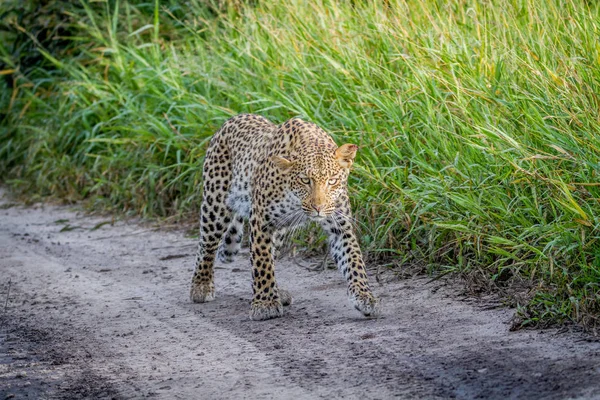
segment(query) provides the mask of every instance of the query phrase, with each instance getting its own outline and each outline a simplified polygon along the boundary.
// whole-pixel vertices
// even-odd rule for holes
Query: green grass
[[[600,82],[600,4],[581,0],[540,2],[535,0],[383,2],[289,1],[262,0],[253,4],[233,1],[217,8],[199,1],[184,3],[84,2],[61,12],[68,21],[68,49],[34,48],[44,56],[39,68],[23,68],[21,55],[4,43],[0,50],[7,78],[0,89],[0,106],[6,110],[0,133],[0,174],[11,187],[30,196],[52,196],[152,217],[186,217],[199,208],[202,159],[208,138],[230,116],[244,112],[258,113],[280,122],[297,115],[318,123],[340,142],[349,141],[361,145],[351,185],[355,212],[360,223],[363,247],[371,254],[394,258],[396,264],[421,263],[432,271],[483,275],[493,286],[506,287],[522,278],[535,283],[532,292],[521,305],[523,325],[575,321],[593,330],[600,326],[600,245],[599,238]],[[24,33],[13,29],[6,44]],[[3,19],[12,28],[10,14]]]

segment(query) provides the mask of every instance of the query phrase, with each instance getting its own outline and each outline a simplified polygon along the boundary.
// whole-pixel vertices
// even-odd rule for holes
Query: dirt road
[[[106,223],[110,218],[93,218],[63,207],[49,206],[24,207],[0,200],[0,311],[2,315],[0,333],[0,398],[52,398],[278,399],[497,398],[600,398],[600,343],[585,340],[584,336],[546,331],[507,331],[513,310],[487,307],[480,302],[461,297],[451,285],[427,284],[424,278],[397,280],[389,273],[373,286],[385,305],[382,319],[363,319],[345,299],[345,284],[336,271],[314,272],[288,261],[278,264],[278,281],[294,295],[294,302],[283,318],[262,322],[249,321],[250,277],[248,255],[243,253],[233,264],[219,265],[216,274],[218,295],[214,303],[193,304],[187,299],[196,241],[179,232],[167,232],[129,222]]]

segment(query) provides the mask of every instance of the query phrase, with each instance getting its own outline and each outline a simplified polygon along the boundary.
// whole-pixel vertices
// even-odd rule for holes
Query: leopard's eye
[[[338,183],[339,179],[339,178],[335,177],[337,178],[333,178],[329,179],[328,184],[331,186],[336,185]]]
[[[301,183],[308,185],[312,182],[311,181],[310,178],[306,177],[300,177],[299,179]]]

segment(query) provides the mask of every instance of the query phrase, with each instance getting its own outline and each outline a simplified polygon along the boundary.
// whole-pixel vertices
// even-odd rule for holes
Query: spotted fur
[[[357,146],[349,143],[338,147],[327,133],[316,125],[296,118],[277,126],[261,116],[244,114],[229,119],[213,137],[207,150],[203,173],[204,183],[198,252],[191,288],[191,300],[198,303],[213,300],[215,295],[213,263],[216,255],[224,262],[230,261],[240,248],[244,221],[249,219],[253,286],[253,297],[250,314],[251,319],[260,320],[278,317],[283,314],[283,306],[291,304],[291,295],[278,287],[275,277],[274,260],[274,247],[280,242],[286,231],[296,229],[310,220],[317,221],[328,235],[331,255],[348,283],[348,294],[353,305],[366,316],[376,315],[379,303],[370,290],[364,263],[352,224],[347,189],[347,178],[356,154]]]

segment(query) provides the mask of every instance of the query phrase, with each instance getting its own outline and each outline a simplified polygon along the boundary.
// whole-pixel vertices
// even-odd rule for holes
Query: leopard
[[[240,252],[245,222],[250,236],[249,244],[253,295],[250,308],[250,319],[258,321],[281,317],[285,307],[292,304],[292,296],[287,290],[280,288],[275,277],[275,262],[276,252],[289,232],[312,222],[321,227],[326,234],[331,257],[347,283],[347,294],[352,305],[366,317],[377,317],[380,311],[380,302],[370,289],[365,263],[358,240],[349,200],[348,178],[358,150],[358,145],[349,143],[338,146],[327,132],[314,123],[296,117],[278,125],[259,115],[242,113],[227,120],[211,138],[206,151],[203,166],[203,183],[198,246],[190,293],[191,300],[196,304],[215,300],[214,269],[215,261],[230,262]]]

